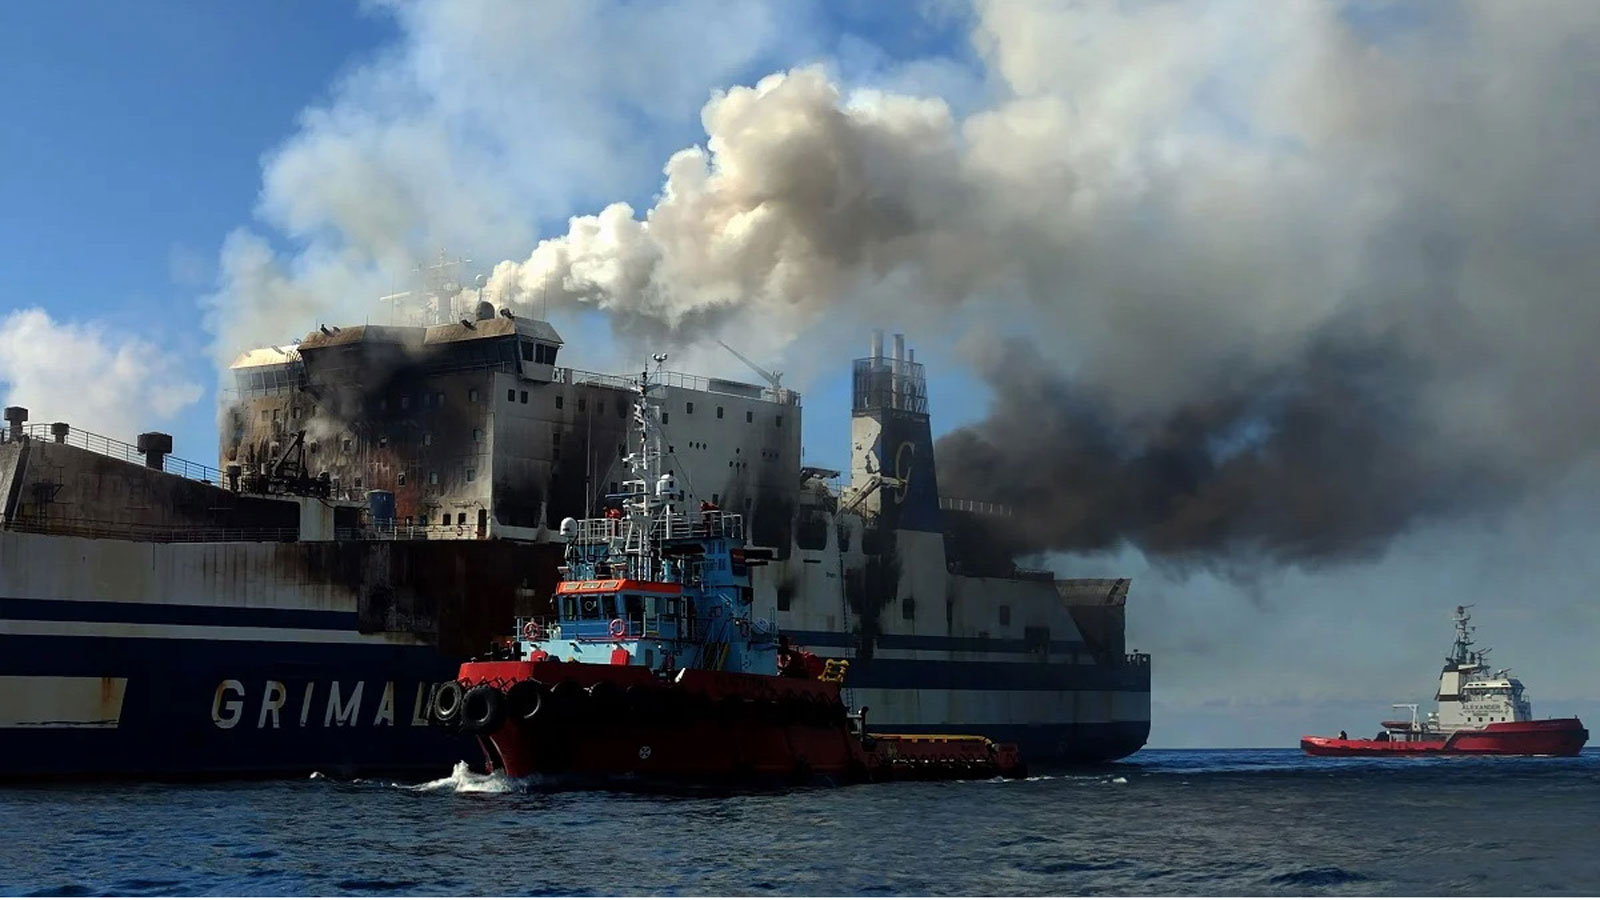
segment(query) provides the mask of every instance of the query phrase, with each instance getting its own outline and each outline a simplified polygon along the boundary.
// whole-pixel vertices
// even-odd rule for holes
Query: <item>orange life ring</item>
[[[535,620],[530,619],[525,624],[522,631],[523,639],[530,641],[541,641],[544,637],[544,633],[541,625]]]
[[[624,635],[626,631],[626,623],[620,618],[615,618],[609,622],[609,628],[610,634],[614,637],[620,637]]]

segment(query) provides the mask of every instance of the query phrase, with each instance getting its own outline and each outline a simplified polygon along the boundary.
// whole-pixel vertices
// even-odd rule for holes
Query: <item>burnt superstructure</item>
[[[172,458],[170,437],[151,433],[128,445],[61,423],[28,423],[25,409],[9,410],[0,460],[0,774],[158,774],[439,768],[472,754],[424,725],[429,696],[469,655],[484,651],[512,617],[550,615],[563,551],[560,520],[603,517],[627,477],[626,443],[637,376],[568,368],[571,350],[552,326],[480,303],[409,324],[317,327],[294,344],[253,349],[238,356],[221,418],[217,467]],[[978,730],[1040,759],[1115,759],[1140,747],[1149,731],[1149,657],[1124,652],[1125,580],[1067,580],[955,549],[1006,509],[938,495],[923,371],[897,335],[890,353],[875,336],[870,355],[854,363],[850,476],[800,464],[801,396],[787,388],[661,372],[655,379],[662,455],[685,507],[739,515],[767,563],[751,576],[751,614],[822,654],[853,659],[845,695],[883,727],[910,733]]]

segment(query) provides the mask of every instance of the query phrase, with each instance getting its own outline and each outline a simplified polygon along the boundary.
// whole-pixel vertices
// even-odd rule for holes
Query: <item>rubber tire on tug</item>
[[[581,719],[587,710],[586,701],[588,697],[583,688],[574,680],[566,679],[554,686],[549,695],[551,716],[568,722]]]
[[[519,720],[530,720],[540,715],[546,708],[544,685],[536,680],[516,682],[506,693],[507,710],[510,717]]]
[[[461,702],[461,728],[465,733],[477,735],[492,734],[504,724],[506,717],[506,697],[500,690],[490,685],[480,684],[467,691]]]
[[[429,716],[437,725],[454,729],[458,724],[463,702],[463,689],[461,683],[451,680],[437,686],[430,701]]]
[[[590,686],[587,690],[590,708],[594,715],[604,718],[609,718],[618,712],[622,706],[622,691],[615,683],[608,681],[601,681]]]

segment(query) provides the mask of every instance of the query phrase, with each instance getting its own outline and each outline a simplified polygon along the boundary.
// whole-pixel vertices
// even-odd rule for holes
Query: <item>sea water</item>
[[[1311,759],[1295,751],[1146,751],[1114,766],[1038,773],[1024,780],[883,784],[739,794],[648,794],[567,790],[469,773],[464,766],[414,783],[307,776],[295,780],[191,785],[87,784],[0,787],[0,894],[895,894],[1185,894],[1547,895],[1600,893],[1600,751],[1569,759],[1436,758],[1403,760]]]

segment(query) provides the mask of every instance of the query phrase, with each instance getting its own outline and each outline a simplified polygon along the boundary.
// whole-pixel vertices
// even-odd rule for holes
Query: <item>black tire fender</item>
[[[467,691],[461,702],[461,729],[467,733],[479,735],[490,734],[498,730],[504,724],[506,717],[506,696],[498,689],[489,685],[480,684]]]

